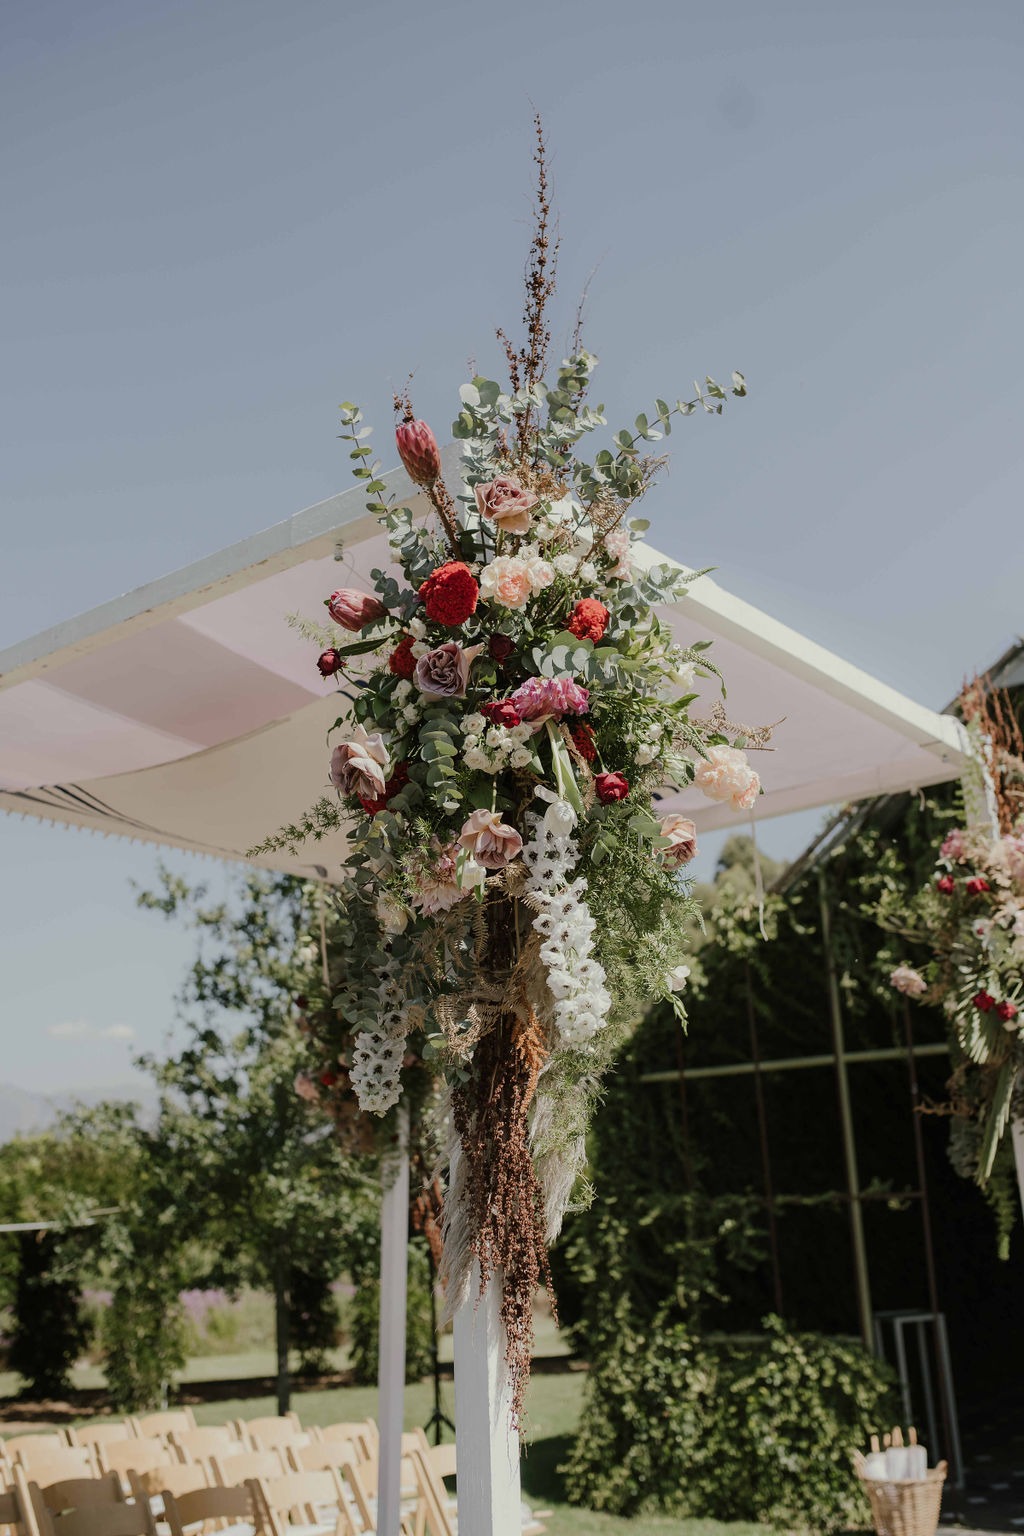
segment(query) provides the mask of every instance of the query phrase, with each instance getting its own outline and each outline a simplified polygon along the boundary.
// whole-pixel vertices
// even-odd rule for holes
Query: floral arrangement
[[[1019,1115],[1024,1049],[1024,744],[1008,696],[986,689],[976,680],[961,695],[960,709],[977,754],[977,782],[969,796],[969,826],[950,829],[938,850],[934,878],[905,905],[891,892],[878,911],[884,925],[927,951],[929,958],[919,968],[904,962],[890,972],[890,985],[904,996],[941,1007],[950,1023],[955,1067],[949,1086],[954,1129],[953,1160],[960,1170],[985,1187],[1011,1115]]]
[[[398,455],[428,514],[387,499],[357,406],[343,405],[342,435],[389,542],[393,565],[373,572],[373,593],[342,588],[325,599],[332,628],[305,627],[324,647],[317,664],[345,698],[328,764],[333,792],[266,846],[290,845],[344,828],[347,845],[336,905],[343,979],[319,1039],[324,1060],[298,1087],[310,1098],[355,1094],[362,1109],[384,1117],[427,1074],[446,1083],[450,1174],[445,1202],[443,1278],[449,1312],[466,1296],[475,1260],[482,1284],[500,1270],[516,1419],[529,1371],[533,1295],[584,1160],[584,1136],[602,1073],[632,1020],[653,1001],[666,1000],[684,1018],[686,919],[697,914],[684,874],[697,849],[694,822],[681,814],[658,815],[657,798],[666,789],[695,785],[711,798],[749,811],[760,793],[759,778],[720,709],[704,721],[694,715],[699,680],[718,676],[704,643],[681,649],[656,607],[680,599],[696,574],[665,563],[638,542],[648,526],[633,510],[665,461],[651,452],[680,416],[720,412],[727,397],[746,394],[741,374],[725,390],[710,378],[686,401],[662,402],[587,458],[579,445],[606,424],[602,408],[587,403],[596,359],[577,343],[550,383],[544,382],[554,258],[543,142],[538,140],[536,227],[527,274],[524,344],[517,351],[500,331],[511,378],[508,387],[481,376],[464,385],[452,433],[462,447],[456,480],[449,486],[434,432],[414,415],[408,393],[396,398]]]

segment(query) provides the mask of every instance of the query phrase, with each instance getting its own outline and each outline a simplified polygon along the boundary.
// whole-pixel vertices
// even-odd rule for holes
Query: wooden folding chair
[[[12,1485],[0,1493],[0,1531],[5,1536],[41,1536],[39,1516],[34,1507],[28,1483],[21,1468],[11,1468]]]
[[[44,1445],[34,1446],[19,1446],[13,1459],[14,1466],[21,1466],[32,1480],[43,1483],[51,1483],[74,1478],[86,1478],[95,1475],[97,1470],[91,1453],[85,1447],[73,1447],[53,1448]]]
[[[257,1479],[282,1475],[286,1469],[281,1455],[276,1450],[260,1451],[243,1450],[226,1455],[220,1452],[210,1458],[210,1463],[214,1484],[220,1486],[235,1486]]]
[[[352,1440],[332,1438],[324,1441],[312,1441],[308,1445],[290,1444],[284,1447],[290,1469],[299,1472],[307,1471],[338,1470],[347,1462],[356,1462],[359,1458],[357,1447]]]
[[[134,1432],[141,1438],[162,1438],[175,1431],[197,1428],[193,1411],[189,1408],[178,1409],[157,1411],[141,1416],[134,1416],[131,1421],[134,1427]]]
[[[64,1517],[70,1511],[89,1509],[105,1510],[123,1505],[124,1497],[119,1478],[114,1474],[100,1476],[68,1479],[42,1486],[34,1479],[28,1482],[28,1496],[41,1531],[48,1532],[63,1528]]]
[[[177,1494],[170,1490],[165,1496],[164,1514],[172,1536],[197,1536],[206,1531],[209,1522],[218,1522],[214,1529],[221,1531],[223,1522],[231,1522],[230,1529],[222,1531],[222,1536],[243,1536],[244,1532],[256,1532],[258,1525],[252,1489],[243,1484],[238,1486],[215,1486]]]
[[[123,1503],[114,1505],[85,1507],[69,1511],[59,1516],[57,1521],[50,1526],[50,1532],[59,1531],[60,1536],[156,1536],[156,1527],[147,1505]]]
[[[340,1477],[329,1469],[310,1472],[289,1472],[275,1478],[262,1478],[254,1480],[256,1491],[275,1536],[286,1536],[296,1525],[306,1533],[310,1528],[327,1536],[357,1536],[349,1510],[345,1491]]]
[[[341,1421],[311,1430],[311,1436],[314,1442],[324,1442],[332,1440],[350,1441],[355,1445],[359,1459],[366,1459],[377,1454],[379,1443],[379,1438],[376,1426],[372,1420],[361,1421]]]
[[[98,1447],[98,1455],[101,1467],[106,1472],[117,1472],[126,1488],[130,1473],[143,1474],[155,1469],[175,1464],[177,1459],[168,1446],[157,1438],[140,1438],[121,1441],[113,1441]]]
[[[215,1454],[226,1452],[230,1447],[235,1446],[240,1450],[247,1448],[237,1437],[232,1427],[228,1425],[200,1426],[192,1430],[172,1431],[168,1437],[171,1446],[183,1462],[206,1462]]]
[[[241,1439],[259,1449],[274,1449],[307,1435],[297,1414],[290,1412],[284,1415],[273,1415],[257,1417],[250,1420],[235,1420],[233,1426]]]
[[[78,1427],[74,1433],[76,1438],[73,1443],[95,1450],[98,1445],[126,1440],[135,1437],[134,1424],[130,1419],[102,1421]]]
[[[46,1454],[58,1453],[67,1448],[71,1442],[63,1432],[55,1431],[25,1432],[27,1433],[4,1438],[0,1444],[0,1449],[5,1457],[13,1462],[19,1459],[18,1453],[21,1449],[30,1454],[38,1448]]]

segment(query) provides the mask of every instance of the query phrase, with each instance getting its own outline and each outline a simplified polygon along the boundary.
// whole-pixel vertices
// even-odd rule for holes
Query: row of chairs
[[[300,1527],[340,1536],[362,1536],[375,1530],[379,1436],[373,1420],[351,1421],[305,1430],[295,1413],[211,1426],[197,1426],[189,1410],[173,1410],[159,1415],[82,1427],[77,1431],[9,1437],[0,1444],[0,1475],[6,1470],[8,1497],[23,1498],[28,1487],[39,1536],[49,1536],[45,1521],[58,1514],[58,1536],[77,1536],[64,1520],[78,1497],[110,1506],[112,1490],[137,1513],[118,1512],[118,1522],[150,1515],[175,1536],[208,1529],[203,1520],[242,1519],[239,1530],[264,1530],[274,1535]],[[430,1447],[421,1429],[402,1436],[403,1531],[412,1536],[456,1536],[456,1504],[444,1480],[455,1476],[455,1447]],[[545,1527],[524,1508],[524,1536],[539,1536]]]

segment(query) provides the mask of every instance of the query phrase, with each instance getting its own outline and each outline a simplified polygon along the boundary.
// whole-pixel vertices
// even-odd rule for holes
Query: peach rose
[[[696,826],[691,819],[677,813],[673,813],[663,818],[660,825],[660,834],[670,840],[670,845],[662,851],[667,864],[677,867],[690,863],[698,852]]]
[[[743,751],[721,744],[708,748],[707,758],[697,764],[694,783],[708,798],[720,803],[730,802],[735,809],[752,810],[760,791],[760,781],[756,772],[750,767]]]
[[[330,780],[345,795],[357,795],[369,799],[377,799],[384,794],[387,781],[392,772],[388,751],[380,734],[369,735],[362,724],[354,727],[350,740],[335,747],[330,760]]]
[[[479,808],[471,814],[464,824],[458,839],[460,846],[466,850],[478,864],[488,869],[501,869],[517,857],[523,848],[523,839],[514,828],[503,822],[499,813]]]
[[[531,521],[530,512],[538,505],[538,498],[508,476],[499,476],[494,481],[478,484],[475,488],[475,498],[479,515],[491,521],[501,530],[509,533],[521,535],[529,531]]]
[[[534,590],[530,571],[527,563],[515,557],[499,556],[483,569],[480,576],[480,594],[483,599],[495,602],[510,609],[522,609]]]

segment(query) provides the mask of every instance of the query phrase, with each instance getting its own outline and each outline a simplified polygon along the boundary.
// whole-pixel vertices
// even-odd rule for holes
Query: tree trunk
[[[281,1251],[275,1260],[274,1279],[275,1323],[277,1362],[277,1381],[276,1386],[278,1414],[283,1415],[289,1411],[291,1386],[289,1366],[290,1302],[288,1284],[288,1265],[286,1256]]]

